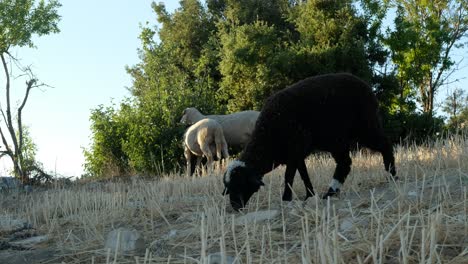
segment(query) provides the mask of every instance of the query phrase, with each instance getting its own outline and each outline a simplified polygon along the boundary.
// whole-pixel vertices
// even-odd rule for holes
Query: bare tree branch
[[[5,59],[4,55],[0,53],[0,57],[2,61],[3,66],[6,77],[6,82],[5,86],[6,90],[6,101],[7,105],[6,112],[6,121],[5,119],[6,126],[11,136],[15,150],[15,153],[18,149],[18,143],[16,138],[12,120],[11,112],[10,91],[10,76],[8,72],[8,66]]]
[[[7,150],[2,152],[7,152],[12,159],[12,153],[5,136],[2,129],[1,128],[0,126],[0,134],[2,141],[2,142]],[[3,114],[3,111],[2,112]]]
[[[23,101],[19,108],[18,109],[18,115],[17,117],[19,138],[19,151],[22,152],[23,144],[23,136],[22,117],[22,111],[29,97],[30,90],[32,89],[37,80],[36,79],[32,79],[28,81],[27,80],[26,85],[27,85],[26,92],[24,96]]]

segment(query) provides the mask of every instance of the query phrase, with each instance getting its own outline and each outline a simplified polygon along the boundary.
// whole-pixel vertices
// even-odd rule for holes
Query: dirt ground
[[[13,192],[0,194],[0,211],[3,218],[17,221],[13,228],[0,230],[0,263],[215,263],[209,254],[219,254],[239,263],[468,263],[468,150],[464,140],[455,144],[447,142],[429,148],[409,147],[398,149],[396,156],[400,180],[395,182],[388,178],[379,156],[357,153],[353,158],[353,168],[339,197],[327,201],[313,198],[302,202],[305,191],[299,176],[295,178],[295,200],[287,203],[281,201],[284,168],[280,168],[265,176],[265,186],[252,198],[247,209],[241,213],[232,212],[226,197],[221,195],[222,188],[221,173],[198,178],[189,178],[178,175],[168,175],[158,180],[135,178],[125,181],[76,183],[66,186],[37,189],[30,193]],[[105,248],[108,232],[123,227],[136,230],[144,241],[144,248],[129,252],[114,252]],[[334,163],[328,156],[308,160],[308,170],[316,190],[325,192],[334,170]],[[43,238],[28,244],[25,240]],[[246,220],[246,215],[254,217]]]

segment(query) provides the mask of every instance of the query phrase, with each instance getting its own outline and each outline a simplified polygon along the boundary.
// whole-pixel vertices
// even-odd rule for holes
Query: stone
[[[176,236],[179,232],[176,230],[170,230],[169,235],[168,233],[167,238],[171,238]]]
[[[65,263],[60,261],[60,260],[56,255],[61,253],[56,250],[49,248],[38,248],[40,249],[24,250],[4,250],[0,251],[0,263],[5,264],[9,263],[16,264],[24,264],[45,263]]]
[[[134,229],[121,228],[110,231],[107,236],[105,243],[105,248],[109,249],[113,252],[117,251],[123,254],[139,253],[145,250],[145,243],[142,237],[138,231]]]
[[[134,209],[140,209],[145,207],[146,205],[144,201],[134,200],[132,199],[127,202],[127,206]]]
[[[248,213],[244,215],[240,216],[235,219],[235,225],[242,225],[257,222],[274,219],[279,213],[278,210],[268,210],[264,211],[260,211]]]
[[[230,256],[226,256],[221,253],[213,253],[215,254],[210,254],[207,259],[208,259],[208,264],[237,264],[239,263],[234,257]],[[224,260],[223,262],[223,258],[224,256]]]
[[[343,219],[340,224],[340,228],[339,228],[341,232],[345,232],[349,231],[354,227],[355,221],[353,218],[349,217]]]
[[[21,240],[12,242],[10,242],[10,244],[22,247],[23,248],[33,248],[40,244],[49,240],[49,238],[47,235],[43,235],[41,236],[36,236]]]
[[[418,199],[419,197],[419,193],[417,191],[413,190],[409,191],[407,193],[407,198],[412,201],[414,201]]]
[[[0,191],[2,190],[6,190],[17,189],[21,186],[21,182],[16,178],[12,177],[0,177]]]
[[[305,205],[304,206],[311,209],[316,209],[316,208],[320,209],[324,207],[325,204],[326,206],[326,200],[321,199],[319,196],[320,195],[316,195],[312,197],[310,197],[305,201]]]
[[[24,191],[27,193],[31,193],[33,191],[33,187],[30,185],[25,185],[24,187]]]
[[[23,219],[12,218],[11,216],[6,215],[4,216],[0,216],[0,231],[9,232],[32,228],[31,227],[31,224],[27,221]]]

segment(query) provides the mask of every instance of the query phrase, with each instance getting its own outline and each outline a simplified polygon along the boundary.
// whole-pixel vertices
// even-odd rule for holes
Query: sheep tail
[[[229,157],[227,144],[222,129],[217,129],[215,133],[215,137],[216,151],[217,157],[220,161],[223,158],[227,158]]]

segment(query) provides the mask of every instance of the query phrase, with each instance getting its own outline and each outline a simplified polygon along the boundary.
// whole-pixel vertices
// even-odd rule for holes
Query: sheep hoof
[[[286,195],[285,193],[282,198],[282,201],[292,201],[292,194]]]
[[[305,201],[306,201],[310,198],[314,197],[316,195],[314,194],[307,194],[304,200]]]
[[[338,189],[334,190],[330,187],[328,190],[328,192],[321,198],[324,199],[328,199],[328,197],[338,196],[337,195],[339,194],[340,190]]]
[[[391,182],[395,181],[396,182],[400,180],[401,179],[397,176],[392,176],[394,175],[386,177],[387,181],[387,182]]]

